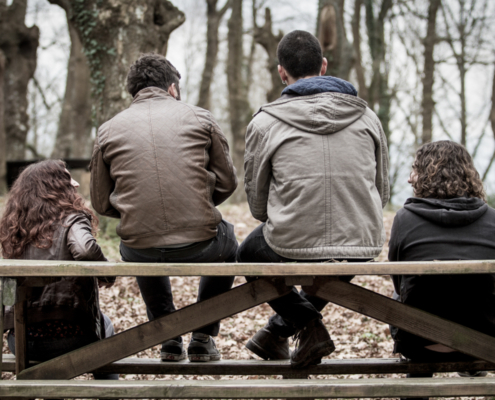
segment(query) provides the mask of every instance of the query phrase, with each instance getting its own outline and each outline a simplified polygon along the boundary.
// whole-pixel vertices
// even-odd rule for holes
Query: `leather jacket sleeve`
[[[97,212],[102,215],[114,218],[120,218],[120,213],[112,205],[109,199],[115,187],[115,183],[110,175],[110,169],[109,165],[105,163],[100,143],[101,136],[105,135],[106,131],[109,129],[106,123],[100,127],[94,146],[90,167],[91,174],[90,193],[92,205]]]
[[[67,235],[67,245],[70,252],[74,259],[80,261],[107,261],[101,249],[91,231],[92,229],[91,224],[88,218],[81,215],[71,226]],[[98,279],[106,283],[115,282],[116,277],[98,277]]]
[[[229,147],[226,139],[221,129],[212,117],[211,124],[211,146],[209,150],[210,158],[208,169],[215,174],[216,180],[214,190],[212,197],[214,205],[216,206],[227,200],[237,187],[238,182],[236,174],[236,171],[229,153]]]

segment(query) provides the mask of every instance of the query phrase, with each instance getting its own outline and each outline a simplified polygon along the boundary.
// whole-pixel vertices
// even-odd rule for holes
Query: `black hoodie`
[[[398,211],[393,224],[389,246],[389,261],[470,260],[495,259],[495,211],[480,199],[460,197],[452,199],[431,199],[409,198],[402,209]],[[472,275],[401,275],[393,276],[395,290],[400,296],[400,301],[495,337],[495,274]],[[401,342],[410,345],[426,346],[434,343],[400,330],[391,330],[396,344],[395,351],[400,352]]]

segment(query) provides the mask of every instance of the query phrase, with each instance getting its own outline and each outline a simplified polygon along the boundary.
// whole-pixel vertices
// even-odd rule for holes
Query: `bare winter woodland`
[[[381,120],[388,139],[391,168],[392,203],[399,207],[410,192],[406,183],[415,148],[431,140],[450,139],[464,144],[472,154],[494,205],[495,199],[495,45],[492,39],[495,33],[495,2],[491,0],[189,0],[0,0],[0,195],[6,193],[6,162],[27,159],[89,157],[96,128],[131,103],[124,84],[128,67],[141,53],[153,51],[166,55],[182,73],[181,90],[183,100],[211,110],[228,136],[240,183],[231,203],[222,207],[223,215],[234,223],[240,241],[256,226],[243,200],[243,161],[245,128],[259,106],[278,97],[282,88],[276,69],[276,46],[283,34],[297,28],[311,31],[319,38],[329,63],[328,73],[351,81]],[[323,318],[339,348],[331,357],[390,357],[392,346],[387,326],[336,306],[328,305]],[[145,308],[133,278],[122,278],[113,288],[102,291],[101,304],[119,331],[145,321]],[[250,358],[243,344],[265,323],[271,310],[265,305],[225,320],[217,344],[225,358]],[[173,278],[177,307],[195,302],[198,278]],[[103,220],[100,241],[110,259],[119,259],[113,221]],[[391,295],[392,285],[387,277],[365,277],[354,281],[387,295]],[[388,230],[394,214],[388,212],[385,217]],[[173,377],[177,379],[214,379],[206,377]],[[158,357],[157,349],[151,349],[145,355]],[[133,379],[149,379],[136,375]]]

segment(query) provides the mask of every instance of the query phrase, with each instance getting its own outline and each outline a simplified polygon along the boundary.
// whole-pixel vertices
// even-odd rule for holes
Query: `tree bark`
[[[68,17],[67,20],[71,42],[71,46],[68,67],[65,93],[59,123],[55,145],[51,157],[54,158],[88,158],[91,154],[91,131],[92,129],[91,108],[90,72],[86,57],[83,51],[83,47],[73,23]]]
[[[6,59],[4,54],[2,50],[0,50],[0,195],[4,195],[7,189],[6,178],[6,142],[5,131],[4,108],[4,80]]]
[[[277,50],[278,44],[284,35],[280,30],[276,36],[272,30],[272,20],[270,8],[265,8],[265,22],[262,27],[254,26],[254,35],[255,41],[259,44],[266,50],[268,57],[268,63],[267,67],[271,76],[272,86],[271,90],[267,92],[267,99],[269,103],[279,98],[284,87],[284,86],[278,73],[278,65]]]
[[[224,6],[219,10],[217,10],[217,6],[218,0],[207,0],[207,46],[206,51],[205,64],[200,85],[199,97],[197,105],[199,107],[210,110],[210,103],[211,97],[210,90],[217,59],[219,44],[218,31],[220,23],[225,13],[230,6],[230,0],[227,0]]]
[[[346,31],[344,23],[344,0],[319,0],[319,9],[317,21],[317,36],[322,47],[323,55],[328,61],[327,75],[335,76],[347,80],[349,79],[349,75],[355,60],[354,49],[347,39]]]
[[[430,0],[428,11],[427,28],[427,34],[424,40],[424,73],[422,81],[423,85],[422,112],[422,125],[423,125],[421,142],[424,144],[432,141],[432,125],[433,111],[435,104],[433,98],[433,91],[435,62],[433,57],[434,49],[437,40],[436,33],[436,19],[441,0]]]
[[[233,162],[236,168],[239,182],[238,188],[232,197],[232,202],[238,202],[245,201],[246,197],[244,189],[244,163],[245,141],[245,134],[249,119],[251,114],[247,97],[246,85],[242,75],[243,55],[243,27],[242,0],[235,0],[232,5],[232,11],[231,16],[228,22],[228,53],[227,70],[229,97],[230,122],[233,141],[232,152]]]
[[[49,0],[52,4],[57,4],[66,10],[81,40],[90,70],[92,92],[95,109],[95,122],[97,126],[108,120],[124,109],[130,104],[131,98],[125,89],[128,70],[130,65],[138,58],[141,53],[154,52],[165,55],[170,34],[185,21],[185,15],[167,0],[121,0],[117,1],[107,0]]]
[[[36,68],[36,53],[39,42],[39,29],[35,26],[28,28],[24,22],[28,0],[13,0],[12,4],[7,7],[5,0],[1,0],[0,5],[0,48],[3,52],[5,57],[4,83],[4,114],[9,116],[4,123],[6,139],[6,154],[8,160],[19,160],[25,158],[26,142],[29,126],[27,111],[28,103],[27,97],[28,83],[33,76]]]
[[[353,42],[353,46],[355,55],[355,67],[358,83],[359,89],[358,94],[363,100],[368,101],[368,88],[366,84],[364,69],[362,64],[361,41],[360,27],[361,23],[361,16],[362,0],[355,0],[354,9],[354,13],[352,21]]]

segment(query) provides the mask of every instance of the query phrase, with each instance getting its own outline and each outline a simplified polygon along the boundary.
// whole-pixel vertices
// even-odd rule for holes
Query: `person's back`
[[[238,249],[237,260],[241,262],[277,262],[345,260],[349,262],[369,260],[379,255],[385,238],[382,217],[382,208],[389,199],[387,143],[377,116],[357,96],[357,92],[349,82],[325,75],[327,62],[323,57],[320,45],[314,36],[305,31],[292,31],[279,42],[277,53],[279,61],[278,71],[282,80],[289,83],[281,98],[261,108],[248,127],[246,135],[245,170],[245,187],[251,211],[254,217],[263,222],[245,240]],[[278,313],[246,344],[247,348],[264,359],[290,359],[294,369],[321,362],[321,358],[331,353],[336,348],[321,320],[320,312],[327,302],[294,288],[291,293],[268,303]],[[300,332],[297,349],[290,353],[287,338]],[[353,277],[340,277],[348,281]]]
[[[382,208],[388,200],[388,181],[386,177],[386,144],[379,120],[362,99],[357,98],[350,84],[332,77],[321,76],[296,81],[279,100],[262,107],[253,120],[247,135],[246,156],[247,160],[246,189],[250,206],[254,217],[266,223],[264,230],[265,239],[276,253],[288,258],[300,259],[349,258],[372,258],[380,253],[384,240]],[[340,89],[335,87],[336,82],[341,84]]]
[[[95,144],[91,166],[91,193],[92,205],[100,214],[121,219],[117,232],[121,239],[120,250],[123,262],[166,262],[182,263],[234,262],[238,246],[232,225],[223,219],[221,214],[215,207],[225,201],[237,187],[236,172],[229,154],[227,140],[210,112],[181,102],[179,84],[180,74],[165,57],[155,54],[143,54],[130,68],[127,80],[127,88],[133,99],[131,106],[101,126]],[[169,277],[138,277],[137,281],[151,320],[175,311]],[[188,349],[190,361],[216,361],[221,357],[210,336],[217,336],[220,326],[218,322],[195,331]],[[198,302],[229,290],[233,282],[234,277],[201,277]],[[165,361],[178,361],[187,357],[181,338],[177,337],[162,344],[161,358]]]

